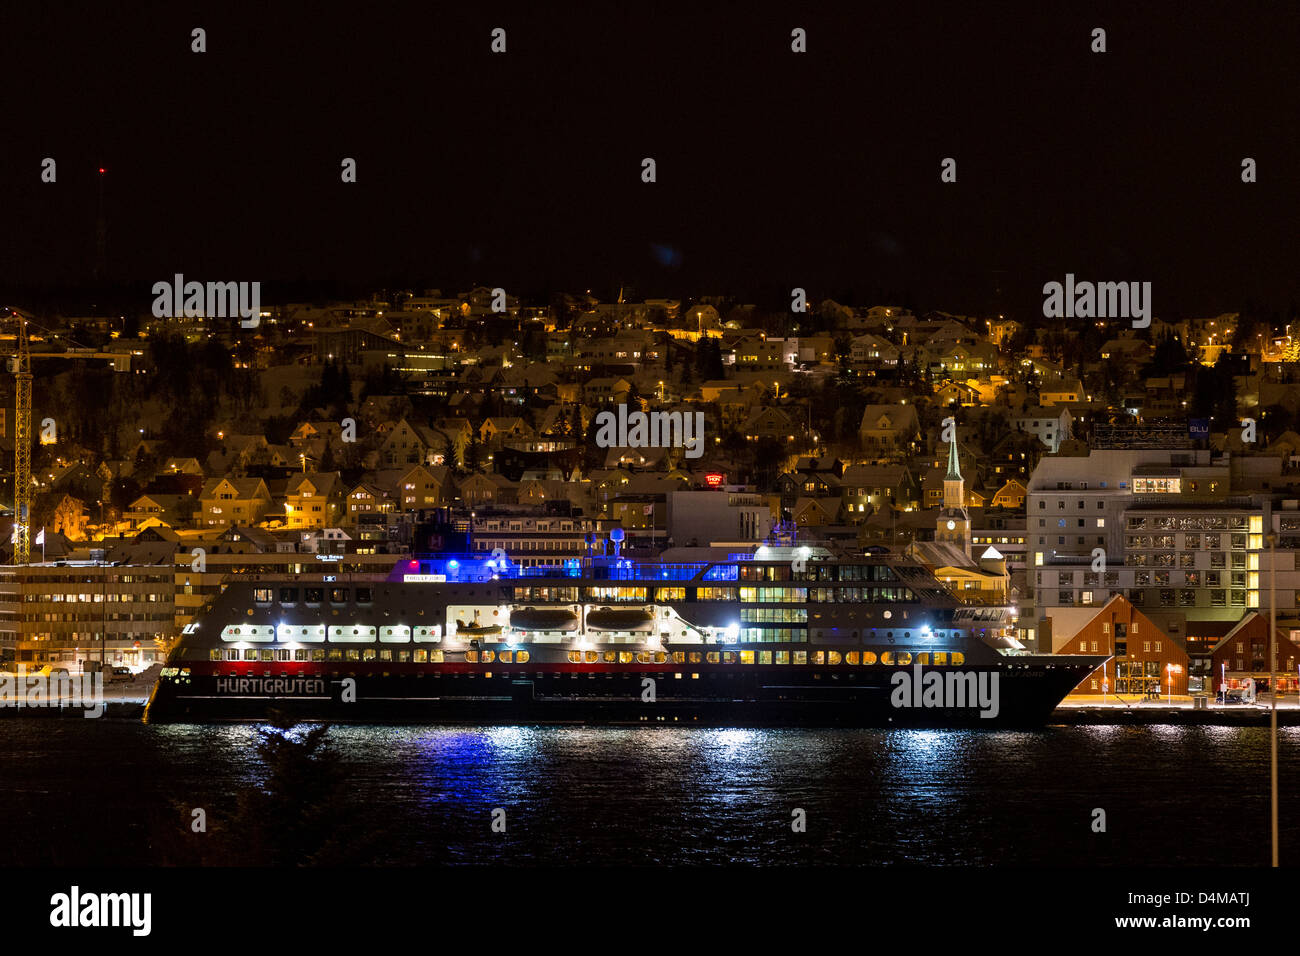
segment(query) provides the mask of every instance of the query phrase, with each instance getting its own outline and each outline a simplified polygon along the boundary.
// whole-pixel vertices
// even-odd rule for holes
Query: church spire
[[[949,448],[948,469],[944,480],[962,480],[962,476],[960,472],[959,465],[957,445],[954,426],[953,433],[953,437]]]

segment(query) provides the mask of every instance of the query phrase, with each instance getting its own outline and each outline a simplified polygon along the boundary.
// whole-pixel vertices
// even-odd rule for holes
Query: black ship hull
[[[913,686],[913,668],[883,668],[871,673],[790,672],[789,668],[738,673],[731,669],[697,674],[656,671],[455,673],[257,676],[194,675],[159,681],[145,715],[150,722],[201,722],[223,720],[263,720],[275,712],[306,720],[373,722],[398,721],[513,724],[590,723],[651,725],[990,728],[1042,726],[1059,703],[1096,665],[1088,659],[1043,666],[994,666],[965,668],[969,694],[926,694]]]

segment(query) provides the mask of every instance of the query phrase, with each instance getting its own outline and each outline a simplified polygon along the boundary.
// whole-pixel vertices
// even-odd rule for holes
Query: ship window
[[[706,661],[709,663],[719,663],[720,659],[720,656],[719,652],[706,652]]]
[[[517,652],[516,661],[517,663],[522,664],[528,663],[531,654],[526,650],[521,650]]]
[[[258,657],[257,651],[253,649],[249,649],[244,652],[244,661],[256,661]]]
[[[793,663],[796,665],[805,665],[807,662],[807,651],[793,651]]]
[[[656,651],[653,655],[653,659],[655,663],[667,663],[667,652]]]
[[[356,601],[360,603],[370,603],[373,599],[373,590],[370,588],[357,588],[356,593]]]
[[[605,663],[614,663],[617,659],[617,653],[614,651],[605,651],[603,657]]]
[[[865,665],[872,665],[877,663],[877,656],[875,652],[867,651],[862,652],[862,663]]]
[[[210,661],[218,661],[222,660],[222,652],[220,648],[210,650]]]
[[[290,649],[276,649],[274,652],[274,658],[278,661],[290,661]]]
[[[637,653],[636,659],[638,663],[646,664],[651,662],[651,655],[649,651],[642,651]]]
[[[582,651],[576,651],[570,650],[567,655],[569,663],[580,663],[582,658]]]
[[[314,662],[321,662],[325,660],[325,650],[321,648],[311,649],[311,660]]]
[[[367,648],[363,650],[362,659],[364,661],[372,661],[376,659],[376,649],[372,648]]]
[[[946,665],[948,656],[947,652],[933,652],[933,663],[936,665]]]
[[[686,656],[685,652],[672,652],[672,662],[678,664],[686,662]]]
[[[736,653],[731,651],[726,652],[722,652],[722,663],[727,664],[734,664],[736,661]]]
[[[593,663],[597,662],[600,656],[599,652],[595,651],[588,651],[584,652],[579,652],[580,656],[578,661],[581,661],[585,653],[585,659],[586,663]]]
[[[702,654],[699,652],[691,652],[689,655],[689,661],[692,663],[700,663],[702,660]]]
[[[335,588],[330,590],[330,603],[347,603],[348,599],[348,589],[344,588]]]
[[[513,652],[509,651],[500,651],[498,657],[499,661],[502,663],[513,663]]]
[[[304,591],[304,600],[308,603],[319,603],[323,601],[324,595],[324,588],[307,587]]]
[[[399,650],[397,660],[400,662],[408,662],[411,660],[410,651],[404,650]]]
[[[916,662],[923,666],[930,666],[930,654],[925,652],[916,654]]]
[[[812,655],[812,664],[821,664],[825,663],[825,653],[821,651],[815,651]]]
[[[253,599],[255,603],[270,603],[272,599],[272,589],[260,587],[253,590]]]
[[[378,658],[382,661],[392,661],[392,650],[385,648],[378,651]]]
[[[895,664],[894,653],[890,651],[881,652],[880,658],[880,662],[885,665],[891,665]]]
[[[226,650],[226,655],[225,659],[229,661],[238,661],[241,656],[240,651],[236,649]]]
[[[335,662],[342,660],[342,650],[337,648],[330,648],[328,651],[327,660]]]
[[[752,665],[755,661],[755,652],[751,650],[747,650],[739,652],[739,659],[741,664],[747,664]]]
[[[299,589],[295,587],[282,587],[280,590],[280,603],[285,604],[291,604],[297,602],[298,599]]]
[[[775,651],[775,663],[779,665],[788,665],[790,662],[790,651]]]
[[[847,652],[845,655],[845,663],[849,665],[858,665],[860,662],[860,653],[855,651],[856,652]]]
[[[309,658],[310,651],[307,649],[296,649],[294,652],[294,660],[298,662],[306,662]]]
[[[626,651],[622,652],[618,652],[618,662],[624,664],[631,663],[634,658],[634,654],[631,652]]]
[[[348,661],[358,661],[360,658],[360,650],[353,648],[345,650],[345,659]]]
[[[953,665],[960,665],[964,664],[964,654],[961,652],[952,652],[951,656]]]
[[[827,654],[827,664],[832,665],[837,665],[841,663],[842,659],[841,653],[837,651],[829,651]]]
[[[912,654],[908,652],[899,652],[897,659],[897,663],[900,665],[908,665],[912,663]]]
[[[478,651],[474,650],[468,650],[464,652],[464,658],[465,662],[478,663]]]

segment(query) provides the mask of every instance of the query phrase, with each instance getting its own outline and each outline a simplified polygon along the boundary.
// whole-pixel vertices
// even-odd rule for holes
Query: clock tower
[[[949,447],[948,467],[944,480],[943,502],[936,524],[936,541],[950,543],[961,549],[969,559],[971,552],[970,520],[965,505],[964,480],[960,472],[958,454],[958,445],[954,426]]]

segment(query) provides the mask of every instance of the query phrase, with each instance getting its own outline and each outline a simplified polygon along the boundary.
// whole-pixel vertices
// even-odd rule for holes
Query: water
[[[727,730],[670,728],[483,728],[339,726],[329,734],[348,774],[349,815],[362,830],[383,834],[364,859],[384,863],[610,864],[1259,865],[1268,861],[1268,731],[1260,728],[1180,727],[1054,727],[1032,732],[821,730]],[[115,865],[187,862],[185,847],[213,836],[188,834],[189,808],[200,807],[213,818],[233,810],[235,795],[261,778],[250,725],[148,726],[126,720],[0,720],[0,817],[5,825],[0,864]],[[1300,771],[1294,758],[1300,727],[1280,730],[1282,860],[1300,854]],[[1106,810],[1106,833],[1092,832],[1093,808]],[[491,831],[492,809],[504,808],[506,833]],[[807,832],[790,829],[796,807],[806,812]]]

